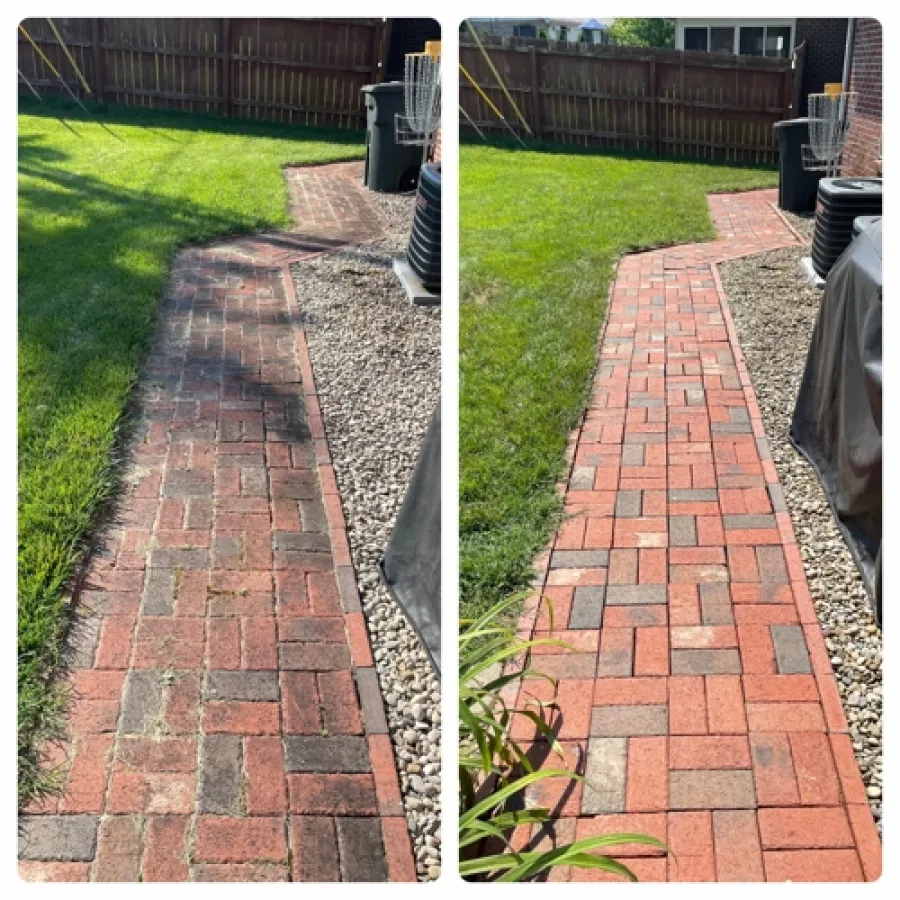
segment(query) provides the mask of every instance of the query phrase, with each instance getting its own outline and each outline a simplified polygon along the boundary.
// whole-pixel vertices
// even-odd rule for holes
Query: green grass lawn
[[[58,666],[67,616],[63,596],[101,509],[115,489],[119,432],[126,404],[153,326],[166,272],[176,247],[228,233],[280,228],[289,225],[281,166],[292,163],[315,163],[361,157],[364,148],[362,133],[278,127],[143,110],[110,109],[90,117],[64,106],[23,102],[19,109],[18,306],[18,664],[19,680],[18,727],[20,800],[26,800],[48,786],[36,765],[35,745],[58,732],[63,691],[48,686]],[[49,115],[61,109],[69,127]],[[103,120],[118,139],[96,123]]]
[[[541,152],[483,146],[460,147],[460,550],[462,614],[471,615],[530,582],[532,560],[545,544],[561,511],[554,485],[562,473],[566,439],[585,406],[595,361],[596,344],[615,262],[626,251],[713,238],[705,197],[708,192],[757,188],[777,183],[773,171],[587,153]]]

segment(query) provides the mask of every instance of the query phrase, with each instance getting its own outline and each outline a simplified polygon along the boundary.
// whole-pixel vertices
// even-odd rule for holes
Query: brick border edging
[[[720,262],[714,261],[710,266],[729,338],[735,351],[735,364],[741,380],[768,487],[778,486],[783,508],[775,512],[795,602],[812,663],[812,667],[841,784],[841,789],[847,801],[846,809],[866,881],[876,881],[882,873],[882,843],[878,835],[861,774],[849,736],[849,729],[830,659],[808,585],[808,580],[791,518],[784,501],[779,479],[770,451],[754,387],[741,350],[734,321],[719,271]],[[806,243],[788,223],[800,245]]]
[[[769,201],[771,202],[769,204],[775,213],[781,220],[789,231],[793,234],[797,242],[802,245],[808,241],[797,231],[797,230],[784,214],[782,210],[778,207],[776,202]]]
[[[352,562],[341,498],[336,479],[303,323],[291,268],[296,263],[321,254],[309,254],[280,263],[278,271],[284,283],[301,375],[303,391],[319,480],[324,502],[348,645],[371,759],[390,882],[418,882],[412,847],[401,794],[398,772],[367,628],[359,597],[355,570]]]
[[[533,566],[534,575],[522,611],[517,619],[516,631],[520,640],[528,640],[534,635],[534,627],[540,612],[540,602],[544,596],[551,554],[554,548],[559,528],[558,524],[554,529],[548,542],[535,559]],[[581,435],[589,406],[588,402],[578,417],[577,423],[567,437],[565,455],[564,478],[556,482],[555,489],[564,497],[574,464],[577,445]],[[602,348],[609,322],[613,291],[617,278],[622,259],[632,254],[622,254],[612,266],[613,272],[607,291],[607,304],[598,332],[594,364],[590,374],[589,395],[596,370],[600,363]],[[514,682],[501,689],[500,697],[509,707],[514,707],[520,689]]]

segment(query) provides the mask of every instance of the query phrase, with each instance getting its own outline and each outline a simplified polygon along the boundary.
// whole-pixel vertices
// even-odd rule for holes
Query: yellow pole
[[[51,18],[46,19],[56,38],[60,44],[66,56],[88,95],[92,95],[92,90],[84,77],[70,52],[62,39],[55,26]]]
[[[25,36],[42,59],[51,71],[58,79],[63,80],[60,74],[46,56],[41,50],[21,24],[20,23],[19,29]]]
[[[528,134],[531,135],[531,129],[506,87],[504,82],[479,39],[477,33],[468,20],[466,20],[466,24],[476,44],[484,57],[502,90]]]
[[[523,147],[527,148],[525,143],[508,122],[500,111],[492,102],[482,89],[461,63],[459,63],[459,68],[471,84],[501,121],[510,131]]]

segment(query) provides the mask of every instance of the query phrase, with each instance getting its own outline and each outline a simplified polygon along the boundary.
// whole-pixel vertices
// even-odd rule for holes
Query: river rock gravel
[[[720,273],[757,398],[802,555],[810,590],[823,631],[850,729],[850,734],[876,823],[881,831],[882,793],[882,638],[859,574],[835,521],[814,470],[789,442],[788,433],[805,360],[822,295],[802,274],[799,260],[810,253],[805,247],[766,252],[721,265]],[[812,229],[810,218],[788,217],[801,235],[808,240]]]
[[[440,393],[440,309],[413,306],[391,269],[392,259],[405,249],[414,210],[414,196],[371,193],[368,198],[377,211],[386,237],[375,244],[344,249],[295,264],[293,274],[347,526],[350,547],[397,760],[403,797],[419,880],[433,880],[440,874],[441,854],[440,684],[418,639],[380,579],[378,564],[389,537]]]

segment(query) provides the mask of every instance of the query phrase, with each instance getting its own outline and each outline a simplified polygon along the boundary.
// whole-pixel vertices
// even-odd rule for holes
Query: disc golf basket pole
[[[826,177],[833,177],[839,174],[842,154],[848,132],[855,115],[857,94],[847,92],[835,93],[809,94],[808,99],[808,111],[810,143],[801,148],[804,168],[808,170],[823,171]]]
[[[405,55],[404,90],[404,113],[395,116],[396,143],[423,147],[423,164],[427,162],[429,154],[434,145],[436,132],[440,124],[441,108],[440,64],[439,44],[428,43],[424,52]]]

